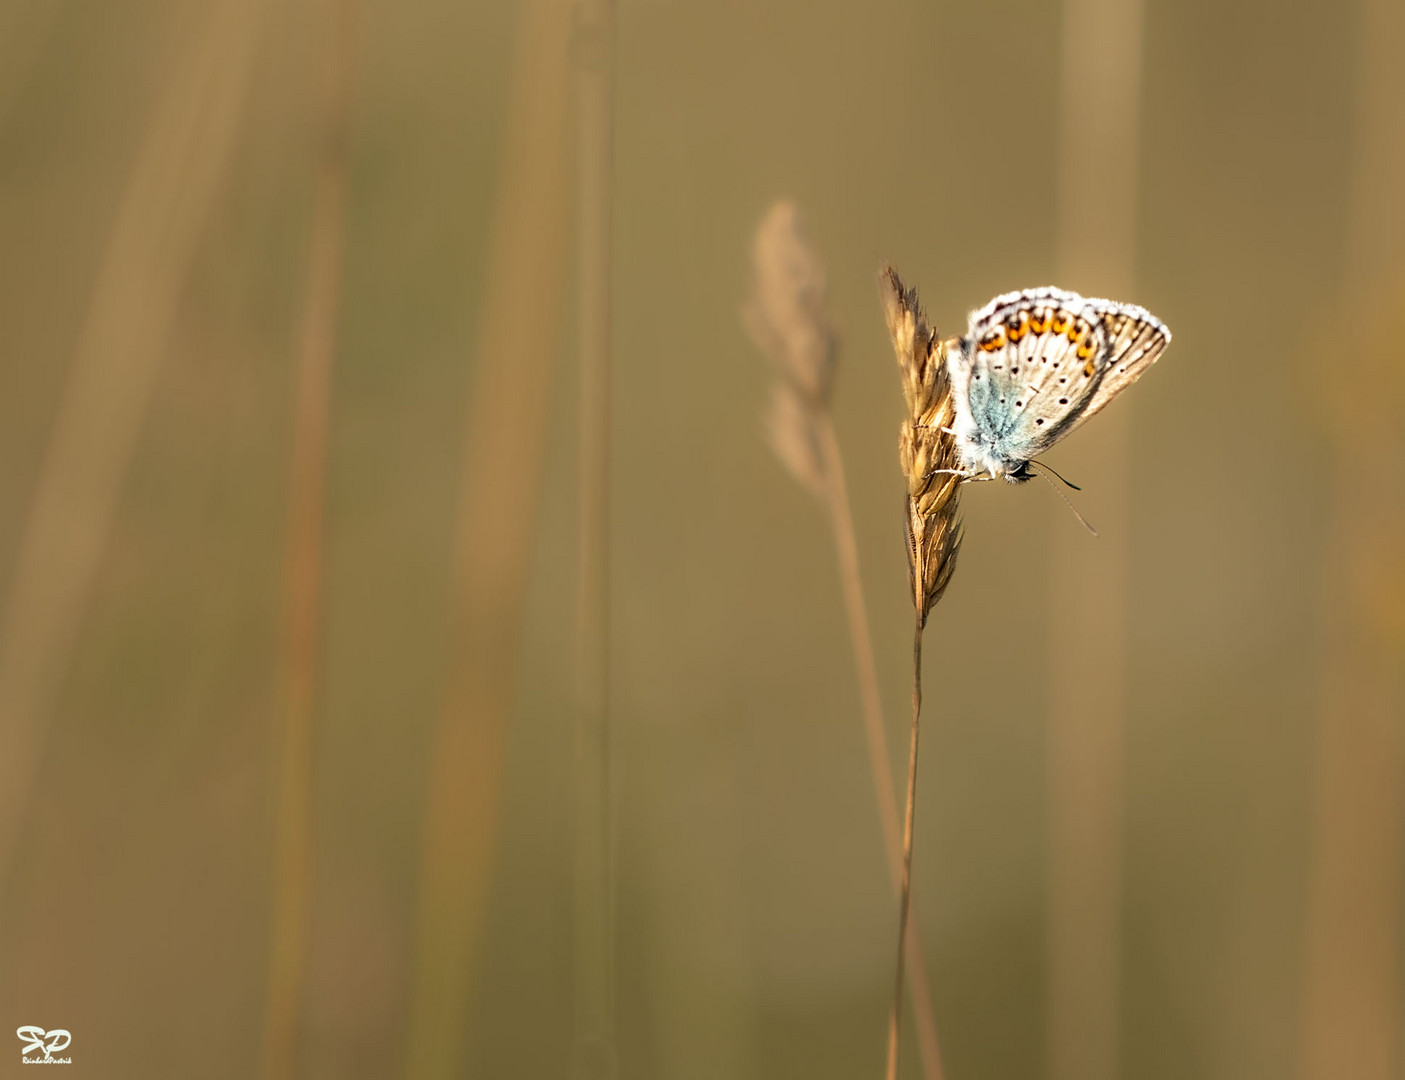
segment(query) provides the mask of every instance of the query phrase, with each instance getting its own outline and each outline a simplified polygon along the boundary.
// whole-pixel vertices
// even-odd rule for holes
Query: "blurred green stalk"
[[[615,974],[614,859],[609,702],[609,485],[611,234],[613,188],[614,0],[577,0],[572,43],[576,70],[577,125],[577,297],[579,404],[578,492],[577,703],[575,738],[575,1038],[573,1072],[577,1080],[608,1080],[617,1072]]]
[[[513,64],[484,295],[481,302],[452,579],[453,665],[438,728],[433,734],[423,841],[405,1071],[410,1080],[446,1080],[463,1074],[462,1037],[469,1014],[472,967],[486,908],[497,836],[507,726],[511,715],[519,635],[548,430],[546,401],[556,361],[564,294],[568,237],[567,161],[570,0],[524,0]]]
[[[351,75],[351,15],[348,0],[323,0],[326,28],[320,126],[320,154],[314,195],[304,311],[298,339],[283,590],[284,615],[282,668],[283,722],[278,750],[269,970],[265,1017],[263,1074],[266,1080],[289,1080],[296,1075],[296,1037],[305,966],[307,910],[312,878],[312,802],[314,722],[319,661],[329,415],[346,231],[348,119]]]
[[[1405,648],[1397,608],[1402,591],[1401,551],[1405,546],[1405,495],[1398,472],[1405,450],[1398,412],[1385,403],[1400,402],[1405,381],[1405,349],[1396,335],[1381,330],[1401,308],[1396,292],[1393,307],[1376,306],[1375,299],[1405,285],[1405,85],[1405,6],[1398,0],[1363,0],[1358,47],[1356,126],[1343,319],[1367,328],[1368,346],[1349,355],[1355,381],[1372,388],[1365,396],[1349,388],[1349,400],[1334,407],[1331,394],[1315,394],[1336,443],[1323,515],[1327,528],[1321,583],[1322,672],[1316,723],[1301,1034],[1302,1080],[1394,1080],[1401,1075],[1401,915],[1405,892]],[[1314,379],[1324,357],[1314,355]]]
[[[179,53],[171,78],[159,97],[120,200],[37,479],[33,501],[20,538],[10,592],[0,618],[0,845],[0,881],[7,880],[41,756],[47,723],[98,574],[123,483],[196,250],[234,150],[262,9],[261,0],[225,0],[212,6],[195,40]]]
[[[1053,633],[1049,634],[1049,1077],[1053,1080],[1116,1080],[1119,1070],[1126,656],[1133,405],[1121,403],[1061,451],[1078,480],[1098,501],[1093,515],[1103,535],[1096,541],[1061,520],[1054,529],[1050,598]],[[1061,285],[1095,295],[1130,296],[1134,277],[1138,210],[1143,0],[1063,0],[1060,158],[1058,164],[1059,275]]]

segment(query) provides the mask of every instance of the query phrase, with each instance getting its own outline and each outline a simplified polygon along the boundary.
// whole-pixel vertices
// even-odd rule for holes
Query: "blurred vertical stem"
[[[1330,478],[1321,608],[1322,674],[1317,715],[1301,1047],[1304,1080],[1393,1080],[1400,1075],[1402,855],[1405,850],[1405,681],[1401,660],[1405,639],[1399,606],[1405,596],[1405,498],[1398,471],[1405,452],[1399,409],[1405,353],[1396,336],[1378,330],[1381,311],[1364,303],[1405,279],[1405,93],[1405,6],[1398,0],[1362,0],[1357,73],[1358,91],[1347,279],[1343,326],[1364,326],[1368,347],[1351,355],[1368,395],[1348,387],[1344,402],[1318,390],[1313,405],[1325,405],[1337,445]]]
[[[409,1080],[438,1080],[463,1074],[462,1035],[470,1016],[471,972],[487,901],[498,822],[506,732],[511,713],[519,635],[548,428],[547,398],[557,357],[569,243],[567,169],[570,0],[523,0],[513,65],[473,375],[452,579],[453,666],[431,752],[406,1049]]]
[[[226,0],[212,6],[197,37],[180,51],[169,83],[162,89],[126,183],[103,255],[24,525],[0,628],[0,849],[0,882],[6,880],[15,855],[17,832],[34,784],[48,720],[100,566],[126,470],[143,422],[183,286],[235,145],[263,5],[253,0]]]
[[[859,556],[841,451],[833,420],[832,397],[839,348],[828,310],[826,274],[823,263],[805,235],[798,209],[787,199],[771,205],[758,227],[753,244],[754,292],[743,313],[752,340],[769,362],[775,376],[767,425],[772,449],[793,478],[824,504],[828,511],[859,690],[867,751],[883,838],[895,891],[901,892],[903,840],[871,633],[868,623]],[[910,924],[904,938],[905,966],[925,1078],[941,1080],[942,1068],[928,982],[917,927]]]
[[[613,1078],[617,1070],[615,976],[614,861],[609,704],[609,480],[611,249],[614,93],[614,0],[578,0],[574,9],[573,47],[577,104],[577,301],[579,382],[577,667],[575,863],[575,1076],[580,1080]]]
[[[901,899],[904,874],[904,823],[900,823],[896,793],[893,782],[872,640],[867,617],[857,548],[842,459],[831,416],[826,412],[815,421],[816,433],[826,465],[827,499],[840,567],[840,576],[863,708],[869,758],[883,835],[894,886]],[[925,1080],[942,1080],[944,1074],[930,988],[917,926],[908,921],[904,944],[906,979]]]
[[[919,583],[914,626],[912,709],[899,891],[899,944],[895,969],[893,1000],[890,1010],[885,1080],[898,1080],[902,1003],[911,893],[911,870],[915,814],[915,804],[922,693],[921,677],[922,661],[922,635],[925,613]]]
[[[1050,600],[1059,632],[1048,635],[1050,683],[1049,750],[1049,1075],[1052,1080],[1113,1080],[1118,1074],[1120,952],[1122,920],[1123,769],[1126,698],[1126,640],[1132,405],[1122,402],[1060,452],[1080,483],[1099,500],[1094,510],[1103,538],[1095,542],[1064,520],[1054,529]],[[1063,0],[1060,150],[1058,169],[1059,262],[1061,285],[1098,295],[1129,296],[1134,276],[1137,207],[1142,39],[1142,0]]]
[[[319,669],[325,499],[330,401],[346,234],[348,127],[352,52],[350,0],[322,0],[325,27],[318,139],[319,155],[313,201],[304,309],[297,344],[292,438],[283,580],[282,722],[277,753],[270,953],[265,1017],[263,1074],[267,1080],[290,1080],[296,1073],[296,1036],[305,965],[305,935],[312,868],[312,751],[317,677]]]

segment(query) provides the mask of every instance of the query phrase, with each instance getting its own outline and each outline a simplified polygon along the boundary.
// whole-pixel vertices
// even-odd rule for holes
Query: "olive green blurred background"
[[[841,347],[834,411],[847,468],[892,748],[905,747],[910,629],[895,440],[902,401],[876,295],[875,269],[891,259],[946,333],[996,292],[1057,281],[1060,5],[1041,1],[619,0],[617,11],[611,492],[611,702],[617,780],[619,1055],[622,1078],[876,1077],[891,980],[894,919],[831,540],[823,513],[769,453],[760,422],[770,376],[741,327],[753,229],[776,197],[794,199],[826,264]],[[88,1077],[261,1075],[276,824],[280,632],[297,346],[310,255],[326,4],[121,3],[5,0],[0,25],[0,580],[10,597],[64,397],[92,327],[116,326],[154,358],[109,513],[77,514],[99,555],[70,633],[6,639],[61,642],[0,891],[0,1021],[72,1030],[74,1066]],[[1146,0],[1134,300],[1159,314],[1176,334],[1166,358],[1117,406],[1133,415],[1130,511],[1093,544],[1124,544],[1128,556],[1119,1075],[1140,1078],[1307,1076],[1303,1034],[1315,1022],[1309,949],[1318,843],[1384,844],[1362,886],[1386,917],[1359,926],[1387,973],[1399,968],[1401,802],[1385,796],[1359,820],[1323,824],[1321,724],[1361,655],[1386,689],[1360,708],[1378,742],[1349,742],[1338,780],[1359,761],[1396,790],[1404,593],[1400,578],[1405,244],[1365,258],[1352,238],[1362,170],[1398,166],[1370,151],[1405,120],[1405,105],[1364,76],[1370,3]],[[465,453],[500,209],[519,4],[354,3],[343,274],[336,312],[311,779],[313,854],[294,1076],[405,1076],[431,758],[458,656],[452,583]],[[948,1077],[993,1080],[1047,1076],[1047,729],[1053,536],[1080,527],[1045,486],[972,488],[960,569],[930,624],[914,893]],[[571,235],[564,231],[565,319],[539,406],[545,453],[525,557],[527,573],[503,753],[478,762],[499,781],[455,1075],[528,1079],[568,1075],[572,1037],[572,752],[576,503]],[[117,238],[159,111],[198,77],[226,80],[194,125],[202,157]],[[1405,1019],[1398,981],[1347,974],[1327,990],[1356,1014]],[[1399,1047],[1370,1070],[1340,1076],[1405,1078]],[[217,17],[231,56],[196,61]],[[1106,496],[1091,488],[1074,498],[1096,525]],[[1405,207],[1367,215],[1399,239]],[[1363,544],[1387,576],[1350,574]],[[118,298],[106,324],[93,311],[102,288]],[[0,1072],[18,1068],[18,1044],[0,1044]],[[142,267],[171,279],[143,293]],[[518,461],[479,464],[512,480]]]

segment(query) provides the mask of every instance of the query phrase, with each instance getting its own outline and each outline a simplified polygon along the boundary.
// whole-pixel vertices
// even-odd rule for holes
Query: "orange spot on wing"
[[[991,352],[996,351],[1003,347],[1005,343],[1004,334],[1001,329],[997,328],[988,333],[979,341],[979,348],[985,352]]]

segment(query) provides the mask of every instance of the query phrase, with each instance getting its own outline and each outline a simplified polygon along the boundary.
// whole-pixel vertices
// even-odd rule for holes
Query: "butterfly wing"
[[[966,468],[998,475],[1014,472],[1091,416],[1139,376],[1162,351],[1171,336],[1162,323],[1141,308],[1085,298],[1057,288],[1039,288],[1002,295],[971,316],[969,335],[962,350],[954,350],[951,368],[956,396],[958,441]]]
[[[969,468],[998,475],[1013,471],[1051,445],[1068,430],[1091,399],[1101,368],[1099,360],[1105,351],[1102,324],[1086,317],[1083,298],[1057,289],[1047,288],[1004,294],[971,316],[966,348],[965,383],[953,372],[957,401],[957,429]]]
[[[1141,307],[1100,300],[1087,301],[1102,324],[1107,344],[1103,372],[1086,407],[1067,430],[1072,430],[1094,415],[1134,382],[1156,361],[1171,341],[1171,333],[1164,323]]]

